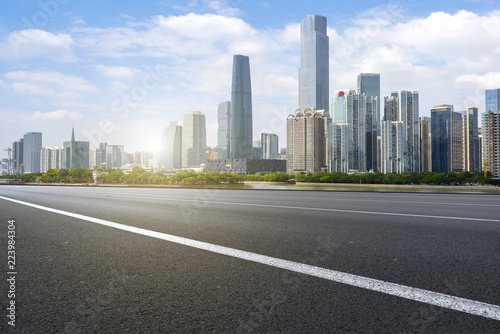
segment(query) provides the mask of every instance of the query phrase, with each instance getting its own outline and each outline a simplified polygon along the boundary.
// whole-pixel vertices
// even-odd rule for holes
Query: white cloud
[[[99,65],[95,67],[100,71],[107,76],[115,78],[131,78],[136,76],[140,71],[137,71],[139,70],[124,66],[107,66]]]
[[[2,75],[8,86],[17,93],[23,94],[36,95],[59,98],[73,98],[80,97],[82,93],[97,91],[97,88],[91,83],[80,77],[64,74],[59,72],[41,71],[13,71]]]
[[[58,110],[49,112],[42,113],[44,112],[37,111],[32,114],[30,118],[33,121],[56,121],[64,119],[78,119],[82,118],[82,115],[76,112],[72,112],[67,110],[60,109],[62,110]]]
[[[4,41],[0,42],[0,48],[2,52],[0,56],[7,59],[21,59],[32,58],[41,56],[45,56],[51,59],[64,62],[73,62],[77,60],[71,49],[74,43],[70,34],[55,34],[42,30],[26,29],[28,30],[17,31],[10,33]]]

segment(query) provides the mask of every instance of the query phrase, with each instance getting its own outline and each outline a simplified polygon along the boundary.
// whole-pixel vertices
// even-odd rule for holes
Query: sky
[[[337,89],[356,89],[356,76],[361,73],[381,73],[381,97],[397,90],[418,90],[420,94],[420,116],[429,116],[432,106],[451,103],[458,112],[474,105],[484,112],[484,89],[500,88],[500,6],[494,0],[394,1],[252,1],[248,0],[134,1],[19,0],[4,2],[0,14],[0,146],[0,158],[7,158],[7,153],[3,151],[26,132],[43,132],[43,147],[58,147],[71,138],[71,129],[74,124],[76,140],[89,141],[93,148],[101,142],[125,146],[126,152],[158,150],[162,129],[174,121],[182,122],[184,113],[193,109],[205,113],[207,125],[207,145],[217,145],[217,107],[220,102],[230,100],[232,61],[234,53],[250,56],[253,108],[253,133],[256,140],[263,133],[278,133],[281,147],[286,147],[286,116],[294,112],[298,104],[298,70],[300,66],[300,20],[309,14],[326,15],[330,45],[330,98]]]

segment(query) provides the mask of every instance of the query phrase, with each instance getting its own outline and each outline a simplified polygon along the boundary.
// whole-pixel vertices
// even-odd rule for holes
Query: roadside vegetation
[[[301,173],[294,175],[281,172],[265,173],[259,173],[251,175],[241,175],[229,173],[182,171],[169,177],[160,172],[151,173],[141,167],[134,167],[132,171],[126,174],[121,170],[116,169],[106,170],[97,169],[96,183],[125,184],[164,184],[187,185],[204,185],[235,184],[247,181],[290,182],[294,180],[298,182],[327,183],[385,184],[420,185],[500,185],[500,179],[489,176],[485,178],[482,172],[463,172],[441,173],[424,172],[420,173],[408,172],[401,174],[384,174],[378,173],[348,174],[339,172],[331,173],[324,172],[312,173]],[[34,173],[19,175],[5,175],[0,178],[14,178],[19,179],[23,182],[76,183],[94,183],[93,171],[89,169],[61,169],[57,170],[52,169],[44,173]]]

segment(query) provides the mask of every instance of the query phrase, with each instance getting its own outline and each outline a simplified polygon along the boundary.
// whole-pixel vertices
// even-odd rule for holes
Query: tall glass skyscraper
[[[229,119],[231,108],[231,101],[226,101],[222,102],[218,105],[218,138],[217,142],[218,152],[218,159],[228,159],[229,141],[229,129],[230,125],[229,123]]]
[[[205,115],[199,111],[190,111],[184,114],[184,119],[182,131],[182,167],[200,167],[200,165],[206,163],[206,126]]]
[[[486,109],[484,110],[487,112],[491,111],[492,112],[499,111],[500,109],[500,88],[498,89],[493,89],[485,90],[485,105]]]
[[[311,108],[328,111],[329,105],[329,39],[327,35],[327,21],[325,16],[309,15],[301,21],[301,65],[299,71],[299,109]]]
[[[31,173],[40,172],[41,162],[42,137],[42,133],[36,132],[30,132],[24,134],[23,143],[23,155],[24,173]]]
[[[233,55],[233,62],[232,84],[231,99],[231,109],[229,117],[229,159],[237,159],[252,158],[252,106],[251,83],[250,74],[249,57],[242,55]]]
[[[368,98],[368,96],[377,97],[378,103],[379,103],[378,110],[380,110],[380,74],[372,73],[360,73],[357,78],[357,86],[358,94],[365,94]]]
[[[169,127],[165,128],[162,134],[160,146],[159,167],[163,169],[176,169],[181,168],[182,160],[182,126],[178,125],[178,121],[171,121]]]
[[[83,169],[89,169],[89,142],[79,141],[75,141],[74,127],[72,131],[71,141],[63,142],[63,160],[62,167],[65,169],[70,169],[74,168]],[[121,166],[115,166],[120,168]]]

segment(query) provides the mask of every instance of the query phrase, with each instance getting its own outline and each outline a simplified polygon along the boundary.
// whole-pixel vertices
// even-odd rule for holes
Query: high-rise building
[[[63,169],[70,169],[74,168],[81,169],[89,169],[89,150],[90,146],[89,142],[75,140],[74,127],[72,131],[71,141],[63,142]]]
[[[367,170],[376,172],[378,171],[377,150],[377,139],[380,134],[380,74],[370,73],[360,73],[357,78],[357,84],[358,94],[360,95],[364,94],[367,98],[366,105],[366,156]]]
[[[419,120],[419,91],[408,91],[402,90],[392,92],[391,97],[384,97],[384,122],[394,122],[399,121],[403,122],[403,150],[398,152],[402,168],[402,172],[411,171],[420,172],[420,159]],[[383,140],[386,137],[382,136],[382,147],[384,145]]]
[[[482,124],[483,148],[483,158],[485,165],[486,170],[494,176],[496,177],[500,177],[500,110],[495,111],[488,111],[483,114]]]
[[[453,105],[440,105],[431,109],[431,126],[432,166],[432,172],[444,172],[461,171],[463,158],[462,121],[462,115],[458,112],[453,112]]]
[[[279,155],[279,139],[277,135],[275,134],[262,133],[261,136],[260,144],[262,151],[262,158],[265,159],[277,159]]]
[[[24,174],[23,155],[24,145],[23,147],[24,138],[20,138],[20,139],[12,144],[12,169],[14,174]]]
[[[184,114],[184,119],[182,133],[182,168],[198,167],[202,164],[206,164],[206,131],[205,114],[198,111],[190,111]]]
[[[500,88],[496,89],[491,89],[485,90],[485,112],[489,112],[490,111],[495,112],[500,110]]]
[[[120,168],[124,165],[124,156],[125,152],[124,147],[123,145],[109,145],[105,144],[105,151],[104,149],[105,158],[104,162],[107,169]]]
[[[171,121],[169,127],[165,128],[162,135],[161,139],[159,161],[159,167],[162,169],[177,169],[182,167],[182,126],[177,125],[178,121]]]
[[[49,169],[62,169],[63,159],[63,148],[59,147],[54,147],[56,148],[51,149],[51,158],[50,165]]]
[[[366,150],[367,144],[367,103],[369,108],[370,114],[368,120],[371,125],[372,119],[373,106],[376,108],[375,98],[357,94],[353,89],[349,91],[337,91],[335,94],[334,107],[334,119],[343,120],[343,122],[333,122],[327,126],[327,141],[328,171],[335,172],[367,171],[367,154]],[[370,154],[370,163],[373,164],[373,156]],[[370,141],[370,149],[373,149],[372,143]]]
[[[462,170],[471,172],[480,171],[481,169],[481,158],[479,137],[478,128],[478,108],[474,107],[469,107],[466,112],[463,113],[462,118],[462,128],[463,154],[462,152],[463,159],[462,166]]]
[[[328,110],[329,98],[329,39],[327,35],[327,20],[325,16],[309,15],[301,21],[301,63],[299,71],[299,109],[313,108],[317,110]]]
[[[404,156],[402,153],[405,149],[405,140],[404,121],[382,121],[381,138],[381,173],[402,173],[405,171],[404,160]]]
[[[226,101],[222,102],[218,105],[218,132],[217,143],[218,159],[224,160],[228,158],[229,144],[230,112],[231,113],[231,101]]]
[[[42,139],[42,133],[38,132],[30,132],[24,134],[23,143],[23,157],[24,173],[31,173],[40,172],[41,161]]]
[[[315,109],[308,108],[304,109],[297,109],[294,114],[287,115],[287,172],[291,173],[306,172],[319,172],[325,165],[326,158],[325,131],[325,118],[328,117],[328,113],[324,111],[316,111]]]
[[[229,122],[229,159],[252,158],[252,101],[249,57],[242,55],[234,55],[233,58],[232,84]]]
[[[419,121],[420,141],[420,172],[432,172],[432,157],[431,134],[431,117],[420,117]]]
[[[378,110],[380,110],[380,104],[381,100],[380,91],[380,74],[376,73],[360,73],[357,78],[357,91],[359,95],[363,94],[366,96],[377,97],[378,103]],[[380,117],[378,114],[378,118],[380,121]]]
[[[41,153],[41,159],[40,172],[45,173],[50,169],[51,162],[52,156],[52,149],[48,148],[42,148]]]

